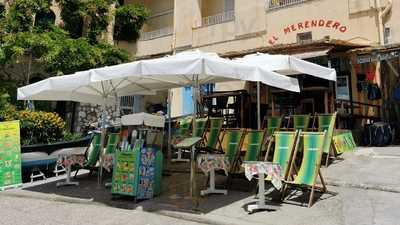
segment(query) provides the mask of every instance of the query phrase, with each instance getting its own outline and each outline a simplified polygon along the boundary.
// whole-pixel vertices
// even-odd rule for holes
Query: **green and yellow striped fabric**
[[[101,134],[94,134],[91,144],[89,147],[87,154],[87,160],[84,166],[87,167],[94,167],[96,164],[99,158],[99,154],[101,149]]]
[[[295,184],[302,185],[307,185],[312,186],[315,182],[316,176],[318,176],[318,170],[320,166],[322,154],[322,148],[324,143],[325,133],[321,132],[301,132],[301,136],[303,139],[303,157],[300,169],[294,181]]]
[[[322,132],[326,132],[326,134],[323,148],[323,152],[328,154],[331,146],[334,129],[335,125],[336,117],[336,113],[332,114],[324,114],[318,115],[318,131]]]
[[[192,117],[187,117],[178,121],[179,125],[178,132],[177,130],[176,136],[183,137],[188,137],[190,133],[190,129],[192,122]]]
[[[244,157],[244,161],[257,161],[262,147],[263,141],[264,143],[265,131],[263,130],[251,130],[246,132],[245,139],[246,139],[244,143],[248,146],[244,146],[246,150],[245,156]]]
[[[109,134],[106,148],[105,153],[106,154],[111,154],[115,153],[116,150],[118,145],[120,136],[119,135],[118,133],[113,133]]]
[[[293,122],[294,130],[296,130],[307,131],[308,129],[310,119],[310,115],[309,114],[307,115],[293,115]]]
[[[225,133],[221,142],[222,142],[222,149],[224,152],[226,157],[228,157],[229,161],[232,165],[238,154],[238,153],[243,135],[245,130],[241,129],[228,129],[224,131],[226,132]]]
[[[274,150],[273,163],[276,163],[280,165],[283,177],[284,175],[285,177],[287,173],[289,168],[292,155],[294,149],[296,144],[297,136],[297,131],[295,132],[276,132],[274,133],[275,141],[275,146]]]
[[[224,119],[225,118],[209,118],[210,122],[210,129],[207,135],[207,140],[206,147],[213,149],[216,149],[218,142],[221,130],[223,125]]]
[[[194,132],[192,133],[192,137],[203,137],[205,132],[208,119],[206,118],[199,118],[194,120],[196,124]]]
[[[283,117],[269,117],[267,121],[267,135],[269,136],[273,135],[275,131],[279,131],[281,126],[282,118]]]

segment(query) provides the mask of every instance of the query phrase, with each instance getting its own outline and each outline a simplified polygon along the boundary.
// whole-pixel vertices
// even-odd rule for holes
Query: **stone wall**
[[[87,104],[80,103],[77,107],[77,114],[76,112],[77,117],[77,121],[75,129],[78,133],[82,131],[88,126],[91,124],[95,123],[100,122],[101,116],[101,106],[97,105]],[[106,106],[107,116],[107,120],[113,122],[118,121],[120,117],[120,114],[117,106],[108,106],[107,108]]]

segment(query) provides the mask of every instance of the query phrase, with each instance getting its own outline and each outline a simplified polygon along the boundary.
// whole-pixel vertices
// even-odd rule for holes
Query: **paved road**
[[[166,224],[177,225],[195,225],[196,223],[176,219],[169,217],[159,215],[135,210],[126,210],[114,208],[95,205],[76,204],[36,199],[4,196],[0,196],[0,225],[78,225],[82,224],[87,225],[93,224],[98,225],[125,225],[129,224],[138,225],[162,225]]]

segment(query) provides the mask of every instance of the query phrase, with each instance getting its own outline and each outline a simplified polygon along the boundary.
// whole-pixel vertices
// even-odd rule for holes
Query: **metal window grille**
[[[166,36],[172,35],[173,33],[173,27],[168,27],[164,28],[148,32],[142,32],[141,35],[140,40],[143,41],[154,39]]]
[[[119,106],[121,114],[122,115],[130,114],[133,113],[134,109],[134,96],[122,96],[124,97],[120,97],[119,102]]]
[[[294,5],[303,3],[310,0],[269,0],[268,8],[269,10],[282,8]]]
[[[202,25],[205,26],[209,26],[222,23],[231,21],[235,20],[235,11],[233,10],[229,11],[228,11],[214,15],[202,18]]]

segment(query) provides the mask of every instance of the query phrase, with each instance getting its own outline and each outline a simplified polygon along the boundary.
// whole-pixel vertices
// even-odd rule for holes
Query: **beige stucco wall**
[[[379,39],[377,27],[378,22],[375,9],[363,11],[365,7],[363,3],[359,5],[359,11],[353,9],[350,15],[349,0],[338,0],[334,1],[324,0],[317,1],[311,1],[307,2],[287,8],[275,10],[269,10],[266,15],[266,19],[268,35],[268,39],[276,40],[274,44],[295,43],[298,33],[311,31],[313,40],[318,40],[328,36],[333,39],[337,39],[359,43],[378,43]],[[323,26],[312,27],[312,20],[325,21]]]
[[[265,46],[280,44],[296,43],[298,33],[311,31],[313,40],[319,40],[328,36],[332,39],[337,39],[365,44],[378,44],[379,40],[378,27],[378,20],[375,0],[314,0],[296,5],[274,10],[267,9],[267,0],[235,0],[235,21],[227,22],[206,27],[201,27],[201,18],[207,16],[222,12],[224,7],[224,0],[175,0],[174,13],[174,35],[171,39],[167,38],[158,38],[145,43],[138,43],[137,55],[141,56],[162,53],[162,51],[169,52],[173,46],[178,49],[199,48],[206,51],[212,51],[220,53],[250,49]],[[392,28],[391,39],[392,43],[400,42],[400,29],[397,24],[400,19],[400,0],[394,0],[392,12],[388,18],[387,26]],[[160,2],[159,8],[167,8],[172,6],[164,3],[171,0],[156,1],[142,0],[145,4]],[[318,23],[322,20],[323,26],[312,27],[313,20]],[[165,26],[165,20],[157,22],[161,26]],[[382,5],[386,4],[387,0],[382,0]]]
[[[135,43],[123,41],[118,42],[118,46],[123,49],[127,50],[132,56],[140,57],[150,55],[155,55],[163,53],[168,53],[172,51],[172,40],[173,36],[169,34],[169,36],[160,37],[160,38],[143,41],[140,41],[140,40]]]
[[[393,4],[391,13],[390,14],[387,19],[388,19],[387,24],[386,22],[386,27],[390,27],[391,30],[390,43],[400,43],[400,0],[393,0]]]

